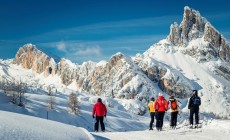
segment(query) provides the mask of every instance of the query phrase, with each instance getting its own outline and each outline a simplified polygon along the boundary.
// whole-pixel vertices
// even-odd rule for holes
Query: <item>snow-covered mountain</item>
[[[26,69],[31,69],[31,72],[35,72],[43,76],[44,78],[55,77],[57,81],[44,81],[42,86],[35,82],[29,83],[39,87],[43,86],[48,87],[47,82],[60,89],[65,87],[83,93],[100,96],[111,97],[121,99],[135,99],[139,105],[138,110],[134,113],[144,115],[147,108],[139,106],[146,104],[149,97],[157,97],[159,91],[163,91],[166,97],[174,95],[183,102],[183,107],[186,108],[187,100],[191,95],[191,90],[195,89],[199,90],[199,94],[202,99],[202,112],[212,113],[221,118],[230,118],[230,111],[229,107],[230,97],[230,64],[229,66],[230,56],[229,43],[205,18],[201,16],[199,12],[188,7],[184,7],[184,19],[179,26],[176,22],[170,26],[170,32],[166,39],[160,41],[152,46],[142,54],[138,54],[134,57],[130,57],[120,53],[115,54],[107,61],[102,61],[98,63],[89,61],[80,65],[72,63],[71,61],[63,58],[59,62],[55,62],[54,59],[37,49],[35,45],[27,44],[20,48],[13,61],[2,62],[2,68],[1,75],[9,80],[16,79],[10,75],[8,70],[3,67],[6,64],[13,65],[17,64]],[[209,105],[216,103],[216,109]],[[129,110],[133,104],[126,109]]]
[[[101,61],[97,63],[89,61],[80,65],[73,63],[69,60],[62,58],[58,61],[47,54],[38,49],[35,45],[27,44],[19,49],[14,59],[0,60],[0,111],[1,120],[0,127],[1,132],[0,139],[95,139],[128,139],[151,139],[154,134],[154,138],[171,139],[173,138],[178,139],[195,138],[202,139],[228,139],[230,132],[229,121],[220,120],[216,120],[217,118],[226,119],[230,119],[230,84],[229,43],[199,12],[188,7],[184,7],[184,19],[179,26],[177,23],[171,25],[169,34],[166,38],[153,45],[142,54],[138,54],[133,57],[127,56],[121,53],[116,53],[107,61]],[[167,100],[170,95],[174,95],[179,101],[180,112],[178,118],[177,130],[169,130],[170,113],[166,112],[164,122],[164,131],[160,132],[153,131],[147,131],[149,123],[149,115],[146,111],[146,104],[150,97],[157,97],[159,92],[163,92]],[[200,122],[203,128],[195,130],[187,129],[188,121],[188,114],[187,103],[193,89],[197,89],[202,100],[202,104],[200,110]],[[92,133],[94,121],[91,116],[92,106],[100,96],[107,107],[108,113],[105,121],[106,131],[112,132],[100,133]],[[25,93],[26,103],[24,107],[20,107],[11,103],[10,100],[15,94],[8,85],[14,86],[18,83],[26,83],[27,87]],[[74,92],[78,93],[77,94],[80,106],[80,115],[77,116],[69,112],[67,105],[68,105],[69,95]],[[55,93],[55,108],[47,110],[50,100],[49,93]],[[54,121],[65,123],[63,124],[52,122]],[[48,119],[50,120],[42,120],[41,118]],[[14,113],[26,114],[20,115]]]
[[[193,88],[198,89],[201,97],[202,97],[202,111],[215,114],[215,115],[223,118],[229,118],[230,110],[229,105],[230,101],[230,97],[229,93],[230,89],[230,83],[229,75],[230,77],[229,48],[230,50],[229,44],[226,40],[205,18],[200,16],[199,12],[188,7],[184,7],[184,16],[183,20],[179,26],[177,23],[172,24],[170,28],[170,33],[166,39],[160,41],[152,46],[142,55],[135,56],[143,58],[139,60],[151,59],[150,58],[165,64],[174,69],[179,73],[183,74],[192,84]],[[170,85],[167,81],[164,83],[167,90],[178,91],[174,89],[181,85],[179,78],[169,69],[167,69],[168,77],[164,78],[168,81],[172,81]],[[216,104],[215,108],[211,107],[210,104]],[[192,92],[186,92],[186,94],[190,94]],[[148,67],[152,67],[150,64]],[[184,80],[181,82],[184,83]]]

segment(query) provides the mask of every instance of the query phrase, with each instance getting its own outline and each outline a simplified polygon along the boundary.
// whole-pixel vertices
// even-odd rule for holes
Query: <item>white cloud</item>
[[[100,56],[101,54],[101,48],[98,46],[94,47],[88,48],[83,48],[79,50],[76,51],[75,55],[88,56],[95,55],[93,56],[97,55],[95,56]]]
[[[56,46],[59,51],[67,52],[66,48],[66,44],[62,41],[63,42],[58,42]]]

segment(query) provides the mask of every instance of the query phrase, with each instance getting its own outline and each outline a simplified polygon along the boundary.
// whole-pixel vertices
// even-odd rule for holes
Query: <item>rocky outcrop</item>
[[[170,26],[170,33],[167,38],[168,41],[177,46],[179,46],[186,47],[189,41],[202,37],[202,36],[204,32],[205,25],[207,22],[207,20],[201,16],[199,12],[192,9],[186,6],[184,9],[184,14],[183,19],[180,25],[180,27],[176,22]]]
[[[230,62],[230,48],[229,44],[225,38],[209,23],[206,23],[204,33],[204,39],[206,42],[210,42],[208,44],[209,46],[208,47],[213,49],[213,51],[217,56],[218,57],[225,61]]]
[[[92,88],[96,95],[102,95],[120,98],[130,99],[134,99],[135,97],[143,99],[143,98],[147,99],[151,94],[152,96],[153,87],[151,83],[147,82],[148,80],[147,76],[143,74],[139,68],[132,60],[132,59],[120,53],[117,53],[117,54],[111,57],[111,58],[105,65],[101,66],[97,66],[93,72],[89,75],[88,80],[90,84],[89,84]],[[135,81],[137,80],[141,80],[139,82]]]
[[[190,8],[186,6],[184,9],[184,15],[183,20],[179,26],[176,22],[170,26],[170,32],[168,36],[167,35],[167,40],[173,44],[173,45],[181,47],[187,47],[191,41],[200,38],[202,38],[207,44],[205,47],[205,52],[203,48],[198,48],[199,52],[198,53],[202,55],[200,56],[204,58],[211,57],[208,55],[210,55],[215,58],[219,58],[225,61],[230,62],[230,49],[229,44],[225,38],[208,22],[205,18],[201,16],[199,12]],[[188,52],[192,50],[188,49],[189,50],[185,51],[186,54],[190,54],[192,53]],[[204,59],[205,62],[208,59]]]
[[[36,72],[39,73],[45,72],[43,73],[46,75],[53,74],[54,76],[56,69],[56,64],[53,59],[48,56],[44,53],[37,49],[35,45],[29,44],[27,44],[20,48],[16,54],[14,61],[14,63],[19,64],[17,65],[22,65],[22,67],[27,69],[31,69]]]
[[[145,58],[142,54],[141,56],[140,54],[135,57],[135,61],[142,70],[148,77],[150,80],[158,84],[159,88],[163,91],[169,95],[173,95],[178,98],[185,98],[189,96],[188,93],[194,88],[190,82],[190,80],[183,76],[181,73],[174,69],[166,65],[151,58]]]

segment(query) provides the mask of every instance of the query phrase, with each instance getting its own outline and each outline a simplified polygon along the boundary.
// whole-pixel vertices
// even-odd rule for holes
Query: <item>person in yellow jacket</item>
[[[149,128],[150,126],[149,130],[153,130],[153,126],[155,114],[154,106],[155,102],[155,98],[152,97],[150,100],[149,104],[148,102],[149,113],[150,111],[150,116],[151,118]]]
[[[168,103],[171,111],[171,119],[170,126],[172,129],[176,129],[177,121],[177,119],[179,108],[177,100],[173,97],[175,96],[171,96],[169,99]]]

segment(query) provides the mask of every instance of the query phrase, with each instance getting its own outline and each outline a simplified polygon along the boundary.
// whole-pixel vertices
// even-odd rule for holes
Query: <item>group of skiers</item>
[[[172,95],[169,99],[169,101],[166,100],[162,93],[159,93],[158,98],[157,97],[156,101],[154,97],[151,98],[149,104],[148,102],[148,107],[150,112],[150,116],[151,118],[149,126],[150,127],[149,130],[153,130],[154,117],[155,119],[156,117],[156,128],[159,132],[160,131],[162,130],[164,117],[166,111],[170,109],[171,115],[170,127],[173,129],[175,129],[177,124],[177,118],[179,110],[178,101]],[[105,126],[103,120],[105,116],[106,118],[107,111],[106,106],[102,103],[102,99],[100,98],[98,98],[97,102],[94,106],[92,112],[92,117],[95,118],[96,121],[94,125],[94,131],[96,132],[98,131],[99,123],[100,121],[101,129],[104,133],[105,129]],[[193,94],[191,98],[189,100],[188,109],[190,109],[190,115],[189,119],[190,121],[190,127],[194,128],[193,127],[193,117],[195,113],[195,126],[196,128],[199,123],[199,107],[201,104],[201,100],[198,94],[197,90],[193,90]]]
[[[169,99],[169,101],[167,101],[164,97],[162,93],[159,93],[159,95],[157,99],[153,98],[153,97],[151,98],[149,104],[148,102],[148,106],[150,113],[151,120],[150,121],[149,130],[153,130],[154,117],[155,119],[156,117],[156,128],[159,132],[160,131],[162,130],[164,117],[165,112],[169,110],[170,108],[171,116],[170,127],[173,129],[175,129],[177,124],[177,118],[179,110],[178,101],[172,95]],[[193,117],[195,113],[195,128],[198,127],[199,121],[199,107],[201,104],[201,100],[196,89],[192,91],[193,94],[191,98],[189,100],[188,109],[190,109],[190,118],[189,116],[190,123],[190,127],[193,128]]]

